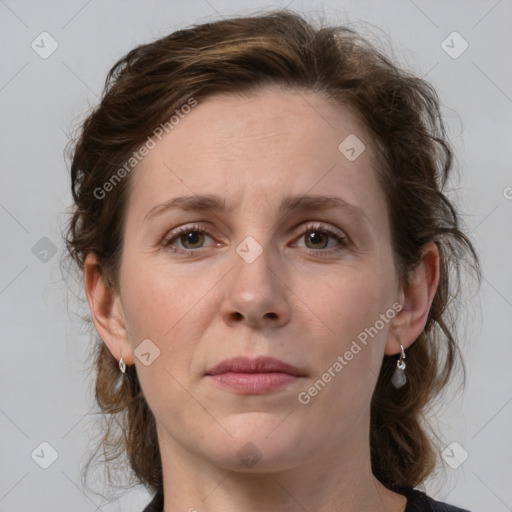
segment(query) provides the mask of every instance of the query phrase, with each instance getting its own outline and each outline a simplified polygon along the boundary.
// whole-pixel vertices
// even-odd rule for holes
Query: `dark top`
[[[407,503],[405,512],[469,512],[469,511],[443,503],[436,501],[429,497],[424,493],[418,490],[409,488],[404,488],[397,491],[407,497]],[[163,493],[158,491],[149,505],[145,508],[143,512],[163,512]]]

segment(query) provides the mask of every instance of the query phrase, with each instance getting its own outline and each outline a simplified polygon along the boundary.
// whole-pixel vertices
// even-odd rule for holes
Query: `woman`
[[[446,386],[458,359],[450,291],[457,284],[459,259],[467,254],[477,262],[473,247],[460,228],[456,212],[442,191],[451,167],[452,154],[444,134],[436,93],[426,82],[399,69],[347,27],[316,29],[294,13],[283,11],[195,26],[132,50],[111,69],[101,104],[87,119],[73,149],[71,173],[75,205],[67,238],[68,249],[82,273],[92,321],[100,337],[96,349],[96,399],[111,422],[102,443],[111,460],[126,454],[137,481],[156,493],[146,511],[380,511],[395,512],[463,510],[438,503],[415,488],[434,470],[437,450],[424,428],[424,413],[431,400]]]

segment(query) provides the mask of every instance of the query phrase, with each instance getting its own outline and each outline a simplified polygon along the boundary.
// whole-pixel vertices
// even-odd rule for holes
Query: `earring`
[[[407,380],[405,373],[406,364],[404,360],[406,359],[405,350],[404,352],[404,348],[400,343],[401,353],[397,361],[397,366],[391,380],[392,383],[395,388],[400,388],[406,384]]]
[[[121,359],[119,361],[119,368],[122,373],[125,374],[126,370],[126,365],[121,356]]]

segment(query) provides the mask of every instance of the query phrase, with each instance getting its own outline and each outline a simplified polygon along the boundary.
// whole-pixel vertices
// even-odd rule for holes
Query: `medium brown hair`
[[[372,401],[370,436],[372,471],[387,487],[416,486],[430,474],[436,463],[436,451],[425,427],[425,411],[447,383],[460,356],[455,337],[455,318],[460,279],[459,260],[468,255],[478,273],[478,260],[471,243],[461,229],[458,214],[443,192],[452,166],[452,152],[446,136],[435,90],[425,81],[401,69],[356,32],[346,27],[315,28],[303,18],[288,11],[277,11],[261,15],[228,19],[177,31],[154,42],[134,48],[109,71],[100,105],[88,116],[72,149],[71,179],[74,204],[66,239],[68,252],[81,272],[88,252],[97,253],[104,281],[118,291],[118,273],[123,243],[122,235],[131,175],[122,178],[101,200],[96,193],[124,164],[162,122],[193,97],[197,101],[217,93],[247,93],[268,85],[315,92],[355,112],[379,149],[381,164],[377,173],[386,196],[395,266],[402,283],[407,284],[407,273],[419,263],[423,245],[434,240],[441,254],[440,282],[423,332],[407,352],[407,384],[396,390],[391,381],[397,358],[385,356]],[[120,375],[117,361],[99,337],[94,347],[96,375],[95,397],[108,422],[99,447],[109,462],[126,455],[137,481],[154,490],[162,487],[162,470],[154,417],[139,385],[135,366],[128,367],[123,386],[117,387]]]

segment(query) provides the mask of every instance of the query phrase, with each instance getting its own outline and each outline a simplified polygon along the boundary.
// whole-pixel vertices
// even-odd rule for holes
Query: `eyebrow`
[[[213,195],[194,195],[190,196],[180,196],[169,200],[152,208],[145,216],[144,221],[149,220],[170,210],[179,209],[186,211],[212,211],[225,212],[227,207],[224,199],[219,196]]]
[[[282,201],[279,208],[279,214],[288,214],[296,211],[321,212],[336,209],[343,209],[355,215],[364,217],[365,220],[369,220],[364,211],[360,208],[347,202],[340,197],[329,195],[305,195],[300,195],[286,196]],[[185,211],[208,212],[217,212],[221,213],[233,209],[227,207],[225,199],[217,195],[205,194],[203,195],[179,196],[169,200],[152,208],[145,216],[144,221],[147,221],[170,210],[179,209]]]
[[[319,212],[335,209],[343,209],[353,213],[362,215],[366,218],[366,215],[361,208],[349,203],[338,196],[326,195],[295,195],[293,196],[286,196],[283,200],[279,209],[280,213],[291,213],[298,210],[304,211]]]

